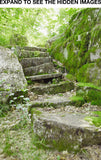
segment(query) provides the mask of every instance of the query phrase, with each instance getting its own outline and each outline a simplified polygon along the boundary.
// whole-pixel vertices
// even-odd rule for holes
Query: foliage
[[[27,38],[26,37],[19,34],[15,34],[11,36],[10,41],[10,45],[14,46],[17,45],[23,47],[21,46],[26,46],[28,42]]]
[[[80,10],[82,9],[71,8],[69,9],[70,8],[63,9],[65,8],[61,8],[59,11],[59,15],[57,17],[57,24],[55,25],[59,26],[58,31],[57,29],[58,33],[59,34],[63,33],[66,29],[67,27],[68,29],[69,23],[70,18],[71,20],[72,15],[76,13]]]
[[[52,80],[52,84],[57,84],[58,83],[58,79],[53,78]]]
[[[3,149],[3,154],[4,152],[6,156],[13,156],[14,154],[14,153],[11,149],[12,143],[10,142],[11,136],[9,135],[9,131],[7,129],[5,139],[5,147]]]
[[[5,104],[0,104],[0,117],[5,116],[9,110],[10,110],[9,105]]]
[[[68,22],[73,13],[80,9],[58,9],[34,8],[0,8],[0,45],[5,46],[9,46],[10,44],[10,39],[16,35],[18,35],[21,37],[25,37],[25,39],[28,39],[28,45],[36,45],[40,44],[41,46],[45,45],[46,40],[47,40],[51,37],[59,33],[65,32],[64,31],[68,24]],[[15,40],[16,43],[13,43],[14,46],[14,44],[18,45],[24,41],[19,41],[19,43]],[[13,39],[18,39],[18,36],[15,36],[17,37]],[[23,39],[25,42],[27,41]]]
[[[85,120],[89,121],[90,123],[95,125],[97,127],[101,127],[101,111],[94,111],[92,116],[85,117]]]
[[[9,94],[9,96],[7,102],[8,103],[5,103],[1,102],[0,105],[0,117],[5,116],[8,112],[9,111],[15,109],[19,104],[23,106],[23,105],[27,104],[28,106],[29,102],[29,98],[26,96],[28,96],[28,92],[26,88],[25,90],[18,91],[14,93]]]

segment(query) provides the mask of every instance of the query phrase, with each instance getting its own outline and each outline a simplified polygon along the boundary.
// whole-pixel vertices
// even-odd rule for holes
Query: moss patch
[[[76,75],[77,79],[77,81],[82,82],[84,82],[85,83],[90,81],[89,75],[88,68],[93,68],[94,67],[94,63],[88,63],[84,65],[77,71]]]
[[[71,81],[75,81],[76,79],[76,77],[75,76],[71,74],[67,74],[66,77],[66,78]]]
[[[80,96],[84,96],[82,97],[84,98],[86,102],[91,102],[92,105],[96,105],[101,106],[101,87],[96,86],[91,83],[78,83],[77,92],[76,90],[76,95]]]
[[[80,96],[74,96],[69,99],[71,99],[71,103],[77,107],[81,107],[85,102],[84,98]]]
[[[97,127],[100,127],[101,129],[101,111],[97,111],[93,112],[93,115],[91,116],[86,117],[85,120],[89,121],[91,125],[92,124],[93,124]]]
[[[88,91],[87,97],[87,101],[90,102],[92,103],[90,104],[101,106],[101,90],[98,90],[92,89]]]
[[[101,87],[99,86],[97,86],[92,83],[84,83],[81,82],[77,83],[77,86],[84,87],[88,87],[97,89],[101,89]]]

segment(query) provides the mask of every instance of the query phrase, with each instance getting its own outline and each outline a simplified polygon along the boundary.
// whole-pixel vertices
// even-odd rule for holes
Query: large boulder
[[[20,64],[16,55],[11,50],[6,48],[0,47],[0,101],[5,102],[6,102],[9,96],[12,92],[15,93],[16,91],[20,91],[24,89],[25,88],[27,83],[25,78],[24,75],[21,64]]]
[[[52,56],[58,60],[60,60],[65,66],[68,72],[77,76],[77,80],[82,80],[84,83],[86,78],[86,82],[93,82],[97,84],[97,85],[101,85],[101,76],[99,76],[99,75],[101,71],[101,27],[101,9],[99,8],[85,8],[87,9],[82,9],[82,10],[73,15],[69,22],[68,28],[65,30],[64,34],[53,41],[52,41],[50,50],[49,50]],[[81,68],[86,64],[91,64],[85,67],[87,67],[87,69],[86,70],[88,74],[87,75],[86,73],[84,78],[83,73],[84,72],[81,73],[82,69]],[[95,63],[94,68],[94,70],[91,66],[89,69],[89,66],[93,64],[91,63]],[[81,74],[81,75],[78,73],[79,69]],[[78,76],[80,76],[79,79],[78,78]],[[89,77],[88,76],[90,73]]]
[[[64,150],[68,150],[70,152],[76,152],[80,151],[80,148],[91,145],[101,144],[101,129],[93,125],[89,124],[85,119],[87,115],[86,114],[76,113],[72,113],[64,111],[59,112],[59,109],[57,113],[53,110],[54,111],[44,111],[43,113],[41,109],[37,110],[34,108],[32,108],[31,113],[31,118],[33,126],[34,135],[36,135],[36,137],[43,140],[44,138],[44,143],[45,143],[47,147],[49,147],[57,149],[60,151]]]

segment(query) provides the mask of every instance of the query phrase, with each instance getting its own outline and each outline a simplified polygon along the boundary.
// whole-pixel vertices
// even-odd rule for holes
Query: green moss
[[[96,89],[101,89],[101,87],[100,86],[96,86],[92,83],[84,83],[81,82],[77,83],[77,86],[84,87],[88,87]]]
[[[81,43],[80,50],[78,54],[81,58],[82,55],[83,57],[84,55],[88,50],[89,41],[90,37],[90,31],[89,33],[87,32],[88,33],[83,33],[81,37]]]
[[[71,74],[67,74],[66,77],[68,79],[71,81],[75,81],[76,79],[76,77],[75,76]]]
[[[101,127],[101,111],[97,111],[93,112],[93,115],[91,116],[85,117],[85,120],[89,121],[90,123],[95,125],[97,127]]]
[[[101,87],[96,86],[91,83],[78,83],[77,85],[78,87],[76,93],[77,96],[83,96],[84,100],[87,102],[91,102],[92,105],[96,105],[101,106]]]
[[[84,9],[74,15],[73,16],[71,20],[70,21],[70,25],[73,30],[73,26],[75,28],[74,33],[75,35],[80,34],[84,32],[87,32],[91,30],[96,23],[96,19],[97,20],[95,16],[94,18],[94,13],[92,12],[96,9],[93,9],[89,8],[91,9],[87,8],[85,9]],[[88,19],[88,15],[89,16],[91,20]]]
[[[101,58],[100,58],[96,60],[96,64],[100,69],[101,67]]]
[[[82,82],[84,82],[85,83],[90,81],[89,78],[88,68],[90,68],[94,67],[94,63],[89,63],[91,64],[88,63],[84,65],[83,65],[76,74],[77,80],[77,81]]]
[[[70,28],[70,26],[67,30],[66,28],[65,35],[66,39],[67,38],[71,36],[72,32]]]
[[[74,96],[70,98],[72,101],[83,101],[84,100],[83,97],[78,96]]]
[[[85,102],[84,98],[80,96],[74,96],[69,99],[71,99],[71,103],[77,107],[81,107]]]
[[[101,43],[100,37],[101,27],[98,25],[96,25],[98,22],[97,18],[96,20],[95,11],[96,9],[86,8],[88,9],[84,9],[74,15],[73,16],[70,21],[69,24],[69,26],[64,33],[64,35],[60,38],[53,42],[51,46],[50,52],[53,57],[63,63],[66,68],[67,72],[69,73],[77,76],[77,80],[83,82],[90,82],[91,80],[89,76],[88,70],[90,67],[94,67],[90,60],[90,53],[96,53],[96,51],[99,47],[100,49]],[[66,48],[68,53],[68,59],[65,59],[63,54],[64,48]],[[97,80],[96,83],[95,80],[94,80],[97,75],[97,72],[93,73],[95,74],[94,79],[91,81],[93,82],[98,84],[99,85],[101,84],[101,80]],[[96,15],[98,15],[100,22],[100,17],[101,17],[100,13],[100,9],[99,11],[97,10]],[[100,61],[100,59],[98,63],[97,61],[97,65],[101,67]],[[97,43],[100,46],[96,46]],[[80,39],[77,38],[80,36]]]
[[[10,109],[10,106],[6,104],[1,104],[0,102],[0,117],[2,117],[6,115]]]
[[[31,111],[31,115],[36,114],[37,115],[41,115],[42,113],[42,112],[34,108],[32,108]]]
[[[91,104],[101,106],[101,90],[94,89],[90,89],[88,92],[88,93],[86,98],[88,102],[91,102]]]
[[[99,25],[98,25],[92,30],[91,35],[91,47],[97,43],[98,43],[100,48],[101,44],[101,26]]]
[[[8,70],[4,70],[4,73],[8,73]]]
[[[38,57],[40,55],[40,51],[35,51],[34,54],[35,57]]]

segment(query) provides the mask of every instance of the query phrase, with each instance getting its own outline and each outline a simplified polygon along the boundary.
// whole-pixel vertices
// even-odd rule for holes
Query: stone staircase
[[[47,53],[45,48],[33,47],[25,47],[24,49],[19,52],[23,52],[21,53],[25,58],[24,57],[21,61],[21,64],[23,68],[24,72],[25,75],[27,80],[32,81],[36,81],[40,80],[38,81],[49,79],[49,80],[55,78],[61,78],[62,76],[62,74],[61,73],[57,73],[57,72],[52,62],[52,60],[48,53]],[[31,51],[31,54],[33,51],[33,53],[32,57],[29,56]],[[38,53],[36,56],[35,53],[38,52]],[[28,58],[27,56],[28,54]]]
[[[31,119],[32,121],[34,134],[40,139],[44,139],[45,145],[59,150],[66,150],[76,152],[82,147],[84,146],[97,144],[101,144],[101,129],[98,128],[92,125],[91,125],[86,121],[83,119],[87,116],[86,114],[76,113],[71,112],[67,109],[69,108],[71,103],[70,98],[75,92],[74,93],[75,84],[67,79],[66,82],[63,78],[63,73],[56,69],[51,57],[50,57],[45,48],[35,47],[23,47],[25,48],[20,48],[20,52],[19,50],[20,55],[23,55],[23,59],[21,61],[24,73],[29,84],[28,89],[29,87],[29,95],[31,103],[30,107],[29,108],[29,112],[31,115]]]

